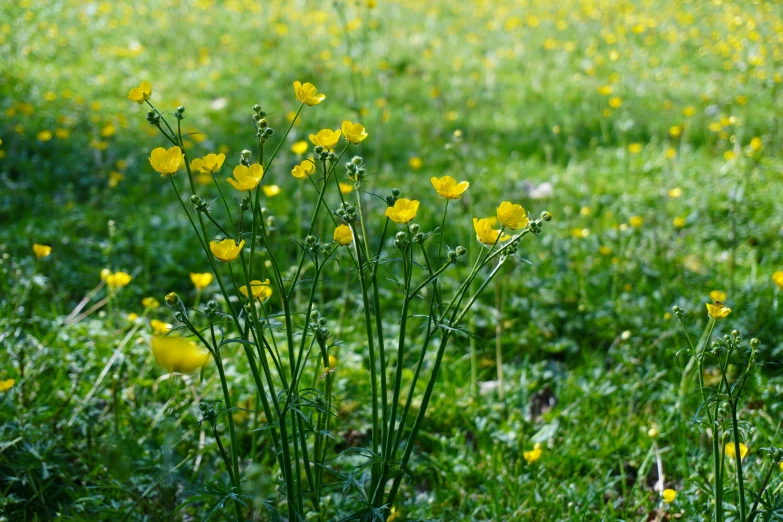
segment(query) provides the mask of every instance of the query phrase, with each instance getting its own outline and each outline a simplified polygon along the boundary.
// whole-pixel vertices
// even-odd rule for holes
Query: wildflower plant
[[[359,155],[342,164],[343,156],[369,135],[361,123],[344,121],[339,130],[323,129],[309,136],[314,146],[312,158],[300,158],[307,148],[297,147],[300,160],[290,175],[311,192],[313,201],[307,226],[289,231],[298,250],[291,261],[290,244],[276,229],[274,218],[261,202],[269,178],[280,183],[281,171],[272,167],[303,109],[320,104],[326,97],[311,83],[294,82],[294,94],[301,105],[274,149],[267,143],[274,134],[260,105],[252,107],[253,151],[243,150],[229,178],[222,171],[231,159],[212,154],[190,159],[182,137],[183,106],[166,117],[150,102],[151,85],[143,84],[129,93],[130,100],[150,106],[146,120],[160,131],[170,147],[153,149],[149,163],[171,184],[212,272],[190,275],[199,291],[215,280],[222,300],[191,308],[173,292],[165,297],[178,323],[170,337],[156,338],[152,347],[156,360],[169,371],[191,372],[214,364],[221,382],[222,401],[201,404],[205,420],[210,424],[231,484],[227,497],[237,520],[246,520],[252,494],[245,490],[245,457],[231,412],[236,409],[223,358],[227,350],[242,349],[267,423],[257,431],[268,438],[270,454],[279,471],[281,496],[263,502],[271,511],[282,505],[293,522],[314,513],[318,519],[330,518],[324,496],[339,490],[354,498],[354,519],[384,520],[390,513],[403,480],[411,475],[409,465],[450,339],[467,333],[461,322],[502,267],[515,258],[525,235],[539,236],[549,213],[532,220],[519,203],[503,202],[496,210],[501,229],[494,230],[487,219],[474,219],[478,252],[471,268],[454,268],[468,256],[465,246],[449,247],[449,201],[460,198],[470,185],[447,176],[432,180],[436,193],[445,199],[439,228],[424,230],[415,220],[429,210],[417,200],[405,198],[397,188],[378,198],[387,206],[384,213],[369,206],[367,168]],[[336,339],[329,319],[316,309],[316,298],[324,289],[327,266],[336,263],[351,275],[362,301],[364,364],[370,376],[370,444],[336,453],[333,432],[340,421],[335,412]],[[206,173],[213,179],[212,189],[197,187],[193,175]],[[217,424],[226,423],[230,439],[228,452],[219,436]],[[221,205],[228,223],[218,220],[211,205]],[[397,314],[397,336],[391,337],[388,319]],[[397,303],[396,311],[381,303]]]

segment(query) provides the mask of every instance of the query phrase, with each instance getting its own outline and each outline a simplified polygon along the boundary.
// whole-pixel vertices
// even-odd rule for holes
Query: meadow
[[[779,93],[783,84],[783,5],[769,1],[566,0],[281,2],[186,0],[95,2],[18,0],[0,3],[0,487],[0,520],[191,520],[764,521],[783,520],[783,166]]]

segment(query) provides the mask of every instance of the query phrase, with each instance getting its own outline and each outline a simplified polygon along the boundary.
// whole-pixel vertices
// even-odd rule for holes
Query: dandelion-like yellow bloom
[[[229,238],[221,241],[210,241],[210,250],[220,261],[227,262],[235,260],[238,256],[245,244],[244,239],[237,245],[234,240]]]
[[[672,503],[675,499],[677,494],[675,490],[673,489],[665,489],[662,494],[663,500],[667,503]]]
[[[112,273],[106,276],[105,280],[108,287],[114,289],[122,288],[126,286],[131,282],[132,276],[124,272],[120,271],[118,272]]]
[[[501,238],[500,235],[501,231],[492,228],[492,220],[488,218],[481,219],[473,218],[473,224],[477,239],[482,244],[491,246],[492,245],[499,241],[504,241],[510,238],[509,236],[504,234]]]
[[[142,81],[139,87],[131,89],[128,94],[128,99],[137,103],[142,104],[151,97],[152,91],[151,83],[148,81]]]
[[[385,215],[393,221],[397,223],[404,224],[409,222],[415,218],[416,216],[420,201],[401,198],[395,202],[394,206],[386,208]]]
[[[262,189],[266,197],[273,197],[280,194],[281,190],[279,186],[277,185],[263,185]]]
[[[292,145],[291,150],[294,154],[302,156],[308,149],[308,145],[307,141],[302,140],[296,142]]]
[[[422,167],[423,163],[422,159],[419,157],[411,157],[409,160],[409,165],[412,170],[418,170]]]
[[[142,300],[142,306],[146,308],[156,308],[160,306],[159,302],[153,297],[147,297]]]
[[[52,250],[51,246],[39,244],[33,244],[32,248],[35,255],[38,259],[44,258],[50,255]]]
[[[298,81],[294,81],[293,84],[297,100],[309,106],[313,106],[319,104],[325,99],[325,95],[317,92],[317,88],[311,83],[308,82],[303,84]]]
[[[631,216],[633,217],[629,218],[629,223],[632,227],[637,228],[641,227],[643,225],[644,221],[643,217],[639,216]]]
[[[365,127],[359,123],[353,123],[347,120],[342,122],[341,130],[344,138],[349,142],[356,145],[368,137]]]
[[[751,150],[755,152],[761,150],[763,146],[763,144],[762,140],[758,137],[755,137],[750,140],[750,146]]]
[[[236,189],[242,191],[249,191],[255,189],[256,187],[261,181],[264,175],[263,167],[259,164],[253,164],[249,167],[244,165],[237,165],[234,169],[233,174],[234,178],[227,178],[227,181]]]
[[[497,217],[501,224],[506,228],[513,230],[526,227],[530,223],[525,210],[520,204],[513,204],[507,201],[503,201],[497,208]]]
[[[448,199],[459,199],[462,195],[469,187],[469,181],[464,181],[457,183],[453,177],[447,175],[440,178],[432,177],[431,182],[439,196]]]
[[[5,392],[9,390],[13,387],[15,383],[15,379],[9,379],[5,380],[0,380],[0,393]]]
[[[773,274],[772,279],[773,281],[777,286],[779,290],[783,290],[783,271],[777,271]]]
[[[266,279],[265,281],[255,280],[251,281],[250,284],[253,298],[261,300],[265,300],[272,296],[272,290],[270,286],[270,280]],[[246,285],[242,285],[239,289],[242,294],[246,297],[248,297],[248,290]]]
[[[333,238],[336,243],[341,246],[346,246],[351,244],[353,240],[353,234],[351,228],[344,224],[340,224],[334,231]]]
[[[130,323],[134,323],[137,319],[138,321],[139,316],[137,313],[130,313],[126,316],[126,320]]]
[[[172,329],[172,325],[156,319],[152,319],[150,322],[150,326],[152,327],[155,334],[162,335],[168,333]]]
[[[151,340],[151,348],[154,356],[158,364],[167,371],[185,374],[193,373],[206,365],[210,357],[209,351],[184,338],[172,336],[153,336]]]
[[[302,180],[315,173],[316,169],[315,162],[311,159],[305,159],[301,164],[294,166],[290,174],[297,179]]]
[[[354,189],[354,185],[350,183],[339,182],[338,184],[339,188],[341,194],[347,194],[351,193]]]
[[[174,174],[182,165],[184,161],[184,155],[178,145],[167,149],[160,147],[153,150],[149,159],[151,165],[155,171],[159,172],[162,176]]]
[[[641,143],[633,143],[628,146],[628,151],[632,154],[637,154],[641,152],[643,148]]]
[[[190,278],[193,284],[197,290],[201,290],[207,287],[211,283],[213,279],[213,275],[210,273],[190,273]]]
[[[542,449],[540,443],[537,443],[533,450],[523,452],[523,456],[527,463],[531,464],[539,460],[542,455]]]
[[[717,301],[713,303],[706,303],[707,310],[709,316],[715,319],[722,319],[726,317],[731,313],[731,309],[725,306],[722,302]]]
[[[710,298],[715,302],[722,302],[726,300],[727,298],[727,293],[724,291],[718,290],[714,290],[709,293]]]
[[[192,170],[198,171],[204,174],[212,174],[221,169],[226,157],[224,153],[216,154],[211,153],[201,158],[194,159],[191,163]]]
[[[334,148],[338,142],[341,135],[341,130],[322,129],[316,134],[310,134],[309,137],[310,141],[315,145],[330,150]]]
[[[724,448],[724,452],[726,456],[732,459],[736,457],[736,444],[732,442],[725,444]],[[740,458],[744,459],[750,449],[743,443],[739,443]]]

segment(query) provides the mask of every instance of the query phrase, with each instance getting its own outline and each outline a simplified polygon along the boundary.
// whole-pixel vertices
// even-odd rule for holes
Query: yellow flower
[[[492,219],[488,218],[481,219],[473,218],[473,224],[477,239],[481,243],[487,245],[493,245],[497,242],[509,239],[509,235],[504,235],[500,238],[500,230],[496,230],[492,228]]]
[[[610,98],[608,101],[608,105],[612,108],[618,108],[622,106],[622,98],[618,96],[617,96]]]
[[[336,368],[338,362],[337,358],[333,354],[329,354],[328,359],[328,363],[330,368],[332,369]]]
[[[386,207],[385,215],[393,221],[402,224],[407,223],[415,218],[416,216],[419,205],[419,201],[399,198],[392,207]]]
[[[633,228],[638,228],[642,226],[644,222],[644,219],[640,216],[633,216],[629,219],[629,223]]]
[[[216,154],[211,153],[201,158],[196,158],[191,163],[191,168],[204,174],[212,174],[221,169],[226,157],[224,153]]]
[[[542,450],[540,445],[541,444],[537,443],[533,450],[523,452],[523,456],[527,463],[531,464],[539,460],[542,454]]]
[[[665,489],[662,494],[663,500],[667,503],[672,503],[675,499],[677,494],[675,490],[673,489]]]
[[[139,87],[131,89],[128,95],[128,99],[137,103],[142,104],[149,99],[152,93],[152,89],[151,85],[149,81],[142,81]]]
[[[16,381],[13,379],[9,379],[5,380],[0,380],[0,392],[5,392],[11,389],[14,385]]]
[[[722,302],[717,301],[712,304],[710,303],[706,303],[707,310],[709,316],[715,319],[722,319],[726,317],[731,313],[731,309],[725,306]]]
[[[172,329],[172,325],[153,318],[150,322],[150,326],[152,327],[155,334],[160,334],[160,335],[168,333]]]
[[[317,146],[320,146],[326,149],[331,150],[338,142],[341,134],[341,130],[333,131],[330,129],[322,129],[316,134],[310,134],[309,138],[312,143]]]
[[[155,171],[159,172],[161,176],[174,174],[182,165],[184,161],[184,155],[179,146],[174,146],[167,150],[161,147],[159,147],[153,150],[149,159],[151,165]]]
[[[409,160],[409,165],[412,170],[419,170],[422,166],[423,163],[421,158],[417,157],[411,157]]]
[[[37,136],[38,140],[46,142],[46,141],[50,141],[52,139],[52,135],[51,131],[47,130],[43,130],[39,132],[38,131]]]
[[[343,137],[349,142],[353,144],[357,144],[366,139],[368,135],[364,126],[359,123],[353,123],[347,120],[342,122],[342,126],[341,126]]]
[[[262,189],[266,197],[273,197],[279,194],[280,194],[281,190],[279,186],[277,185],[263,185]]]
[[[153,297],[147,297],[142,300],[142,305],[146,308],[155,308],[159,307],[159,302]]]
[[[302,84],[298,81],[294,81],[293,84],[296,96],[299,101],[309,106],[313,106],[319,104],[325,99],[325,95],[317,93],[317,89],[313,84],[309,83]]]
[[[762,141],[759,137],[755,137],[750,140],[750,147],[752,151],[758,151],[762,149],[763,145]]]
[[[347,194],[351,193],[354,189],[354,185],[349,183],[339,182],[338,184],[341,194]]]
[[[254,280],[250,282],[251,289],[254,299],[265,300],[272,296],[272,290],[270,286],[270,281],[271,280],[267,279],[263,282],[259,280]],[[247,285],[243,285],[239,290],[245,297],[248,297]]]
[[[210,251],[221,261],[228,262],[236,259],[244,246],[245,241],[243,240],[237,245],[233,239],[225,239],[221,241],[210,241]]]
[[[233,173],[234,178],[227,178],[227,181],[236,189],[242,191],[249,191],[255,189],[262,179],[264,175],[263,167],[259,164],[253,164],[249,167],[242,165],[238,165],[234,168]]]
[[[135,313],[129,313],[126,317],[126,318],[128,322],[133,323],[139,318],[139,315]]]
[[[633,143],[628,146],[629,153],[633,154],[637,154],[641,152],[642,150],[642,145],[639,143]]]
[[[503,201],[497,208],[497,216],[502,226],[512,230],[526,227],[530,223],[525,210],[520,204],[513,204],[507,201]]]
[[[100,274],[101,280],[106,281],[109,275],[110,276],[111,275],[111,271],[107,268],[105,268],[101,270]]]
[[[718,290],[714,290],[709,293],[710,298],[714,301],[719,302],[725,301],[727,298],[727,293],[724,291]]]
[[[682,127],[678,125],[675,125],[670,127],[669,132],[670,136],[674,138],[681,136],[682,132]]]
[[[33,244],[33,250],[36,258],[40,259],[49,256],[52,250],[51,246],[39,244]]]
[[[213,275],[210,273],[190,273],[190,278],[192,282],[197,290],[201,290],[207,287],[211,283],[213,279]]]
[[[290,174],[297,179],[302,180],[315,173],[316,169],[315,162],[311,159],[305,159],[301,164],[294,166]]]
[[[459,199],[464,192],[469,188],[469,181],[464,181],[457,183],[453,177],[447,175],[440,178],[432,177],[431,182],[439,196],[448,199]]]
[[[677,229],[684,228],[686,225],[686,220],[682,217],[677,217],[673,219],[673,224]]]
[[[206,365],[210,357],[210,353],[207,349],[198,346],[193,342],[180,337],[170,336],[153,336],[151,340],[151,348],[154,356],[158,364],[167,371],[186,374],[192,373]]]
[[[730,458],[736,458],[736,443],[726,443],[724,449],[725,455]],[[739,443],[740,458],[744,459],[747,454],[749,450],[747,446],[743,443]]]
[[[773,281],[777,286],[779,290],[783,290],[783,271],[777,271],[773,274],[772,279]]]
[[[341,224],[334,230],[333,238],[336,243],[341,246],[346,246],[351,244],[353,240],[353,234],[351,228],[345,224]]]
[[[301,155],[305,153],[308,149],[308,145],[307,141],[302,140],[294,143],[291,148],[292,152],[297,155]]]
[[[106,276],[105,280],[108,287],[114,289],[123,287],[130,283],[131,279],[132,279],[131,275],[121,271],[114,273],[112,273]]]
[[[669,197],[674,198],[678,198],[682,196],[683,192],[681,188],[677,187],[670,189],[668,192]]]

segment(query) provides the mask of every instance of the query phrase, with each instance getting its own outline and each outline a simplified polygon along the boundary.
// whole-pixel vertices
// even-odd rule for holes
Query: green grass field
[[[0,5],[0,520],[203,520],[756,521],[783,520],[783,169],[780,90],[783,85],[783,5],[770,1],[601,0],[420,2],[411,0],[312,1],[182,0],[96,2],[17,0]],[[152,83],[150,102],[173,128],[170,135],[192,159],[223,152],[226,163],[214,180],[181,167],[174,176],[160,175],[148,161],[153,148],[173,146],[147,118],[150,107],[127,99],[143,80]],[[475,261],[504,247],[479,243],[471,219],[493,216],[502,200],[521,204],[529,214],[528,236],[463,287]],[[198,372],[177,371],[151,350],[169,323],[183,337],[189,328],[228,339]],[[369,137],[344,151],[305,181],[290,175],[293,167],[317,152],[309,136],[347,120],[363,124]],[[225,182],[247,148],[266,173],[243,214],[240,193]],[[415,221],[426,241],[420,249],[410,228],[385,220],[386,199],[394,188],[420,203]],[[342,199],[360,207],[351,246],[330,248]],[[460,325],[444,322],[425,351],[438,310],[465,287],[468,308]],[[202,239],[245,238],[241,259],[219,264],[201,246]],[[471,185],[445,208],[429,179],[448,175]],[[263,304],[250,304],[237,289],[251,279],[268,279],[273,296]],[[327,98],[313,107],[298,102],[292,82],[312,82]],[[258,392],[257,367],[270,367],[269,382],[283,382],[280,394]],[[354,184],[346,175],[345,162],[358,154],[368,175]],[[387,449],[388,409],[408,414]],[[255,103],[274,132],[262,145],[256,137]],[[427,279],[443,260],[460,245],[468,251],[434,280]],[[713,320],[704,305],[717,300],[732,308],[728,317]],[[213,281],[198,291],[189,275],[217,270]],[[343,195],[330,186],[330,170],[354,191]],[[132,276],[127,286],[102,277],[103,269]],[[308,309],[319,311],[328,334],[323,342]],[[193,210],[194,191],[210,204],[210,215]],[[536,236],[534,224],[545,210],[553,215]],[[749,448],[743,457],[725,449],[735,441]],[[383,373],[389,382],[386,396],[376,389]],[[422,294],[405,303],[411,282]],[[310,255],[306,235],[318,242]],[[165,304],[170,291],[182,301]]]

